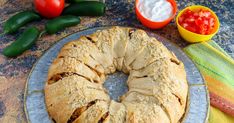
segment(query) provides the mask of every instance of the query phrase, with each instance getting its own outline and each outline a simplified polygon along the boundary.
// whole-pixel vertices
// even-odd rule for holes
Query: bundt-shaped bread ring
[[[178,123],[184,114],[187,100],[188,87],[183,63],[161,43],[154,38],[148,36],[146,32],[142,30],[120,27],[115,27],[104,30],[100,30],[90,35],[80,37],[78,40],[72,41],[64,45],[60,52],[49,68],[47,82],[45,86],[45,99],[48,112],[54,122],[59,123]],[[121,71],[129,75],[127,82],[129,90],[126,94],[124,94],[118,102],[111,100],[107,92],[102,85],[104,82],[107,74],[114,73],[116,70]]]

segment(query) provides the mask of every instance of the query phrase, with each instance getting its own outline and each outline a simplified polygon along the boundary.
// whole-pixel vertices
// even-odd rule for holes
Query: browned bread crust
[[[52,119],[58,123],[143,123],[178,123],[182,117],[185,111],[188,89],[184,67],[183,63],[161,43],[154,38],[148,36],[146,31],[120,27],[113,27],[109,29],[98,31],[90,35],[83,36],[76,40],[68,43],[63,47],[57,57],[49,68],[48,77],[45,87],[45,97],[47,109]],[[107,74],[113,73],[117,70],[130,74],[127,83],[129,87],[129,91],[123,96],[121,98],[120,102],[116,102],[110,99],[102,84],[105,80]]]

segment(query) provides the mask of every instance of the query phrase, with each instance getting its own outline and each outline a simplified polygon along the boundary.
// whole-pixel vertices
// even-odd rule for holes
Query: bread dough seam
[[[98,83],[98,82],[92,79],[90,79],[84,76],[74,72],[61,72],[63,73],[59,73],[55,75],[52,77],[51,78],[50,80],[49,78],[48,84],[50,85],[55,83],[58,82],[58,81],[63,79],[64,78],[75,75],[79,76],[91,82]],[[55,77],[56,76],[58,77]]]

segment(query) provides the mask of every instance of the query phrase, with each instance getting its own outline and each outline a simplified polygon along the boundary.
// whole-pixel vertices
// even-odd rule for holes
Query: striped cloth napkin
[[[234,60],[217,44],[213,41],[208,41],[210,42],[205,42],[194,44],[192,44],[184,48],[185,53],[191,58],[196,65],[200,71],[208,87],[210,98],[210,102],[211,106],[210,111],[209,123],[234,123]]]

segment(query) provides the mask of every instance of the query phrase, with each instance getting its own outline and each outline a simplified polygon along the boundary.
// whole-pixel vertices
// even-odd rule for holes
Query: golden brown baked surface
[[[52,64],[49,69],[47,82],[45,86],[45,99],[48,112],[52,119],[58,123],[177,123],[182,118],[185,111],[188,87],[183,63],[177,59],[175,55],[171,52],[161,43],[154,38],[148,36],[146,31],[120,27],[115,26],[109,29],[98,31],[90,35],[83,36],[76,40],[68,43],[63,47],[57,57]],[[129,90],[126,94],[122,96],[120,102],[117,102],[110,99],[108,94],[102,85],[104,82],[107,74],[113,73],[117,70],[129,74],[128,82]]]

